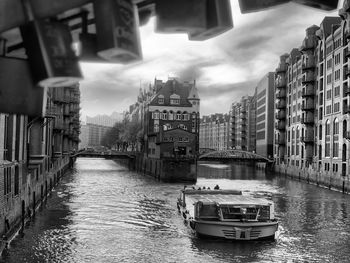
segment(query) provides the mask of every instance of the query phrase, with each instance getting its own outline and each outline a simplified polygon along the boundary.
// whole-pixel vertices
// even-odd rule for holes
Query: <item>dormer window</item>
[[[159,95],[158,98],[158,104],[164,104],[164,96],[163,95]]]
[[[173,93],[170,97],[170,104],[173,105],[179,105],[180,103],[180,96],[174,93],[174,95]]]

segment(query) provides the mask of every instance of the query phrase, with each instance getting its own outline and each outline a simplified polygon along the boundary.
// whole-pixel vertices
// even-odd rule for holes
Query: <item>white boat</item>
[[[196,232],[198,236],[223,238],[231,240],[245,240],[274,239],[278,227],[278,223],[274,216],[274,202],[263,198],[258,198],[242,195],[242,191],[230,190],[204,190],[182,189],[177,202],[177,206],[179,211],[183,217],[185,222]]]

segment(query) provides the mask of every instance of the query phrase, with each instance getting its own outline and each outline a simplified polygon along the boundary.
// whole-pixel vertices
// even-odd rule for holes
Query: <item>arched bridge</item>
[[[227,160],[248,161],[259,162],[272,163],[274,160],[258,154],[242,150],[232,149],[228,150],[220,150],[207,152],[203,154],[198,157],[199,160],[215,160],[222,161]]]

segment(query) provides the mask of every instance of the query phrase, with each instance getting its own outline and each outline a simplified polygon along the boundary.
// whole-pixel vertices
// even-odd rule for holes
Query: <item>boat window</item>
[[[270,218],[270,207],[268,206],[261,206],[260,208],[259,215],[258,219],[263,220],[269,220]]]
[[[242,218],[241,213],[241,211],[239,207],[220,206],[221,210],[223,219],[240,219]]]
[[[215,204],[203,204],[199,203],[198,206],[199,210],[198,217],[201,218],[208,218],[206,219],[213,218],[218,218],[218,212],[217,205]]]

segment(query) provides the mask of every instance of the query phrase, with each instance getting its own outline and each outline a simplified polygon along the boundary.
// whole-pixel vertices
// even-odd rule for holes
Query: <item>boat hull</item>
[[[278,228],[278,222],[270,221],[272,222],[212,222],[202,221],[190,220],[189,224],[194,231],[200,236],[205,237],[209,237],[222,238],[232,240],[250,240],[271,239],[275,239],[275,233]]]

